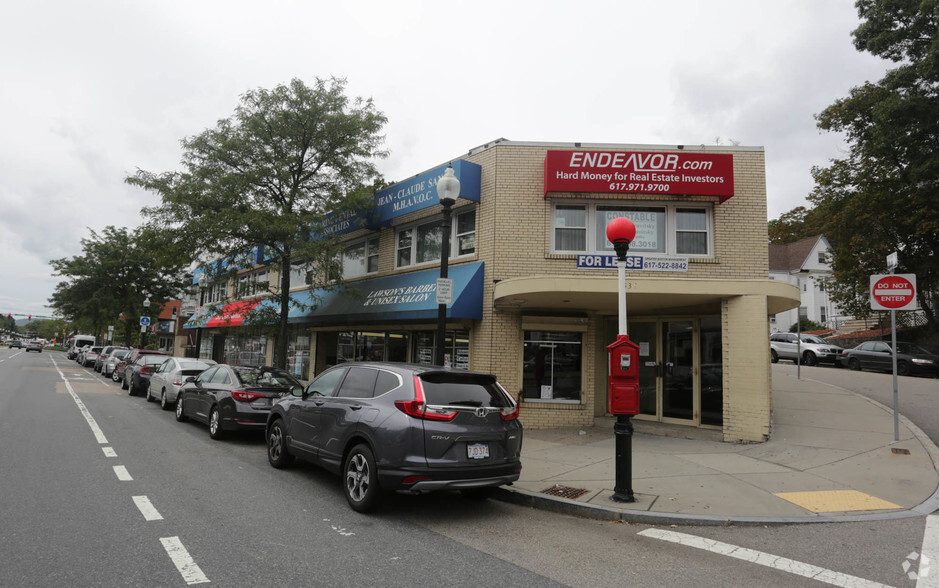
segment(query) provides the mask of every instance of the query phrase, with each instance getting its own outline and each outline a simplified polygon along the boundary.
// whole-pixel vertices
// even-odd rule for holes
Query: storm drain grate
[[[902,448],[892,448],[892,453],[895,454],[906,455],[910,455],[910,451],[908,449]]]
[[[588,493],[589,491],[585,489],[574,488],[560,485],[556,485],[541,491],[541,493],[571,499],[576,499]]]

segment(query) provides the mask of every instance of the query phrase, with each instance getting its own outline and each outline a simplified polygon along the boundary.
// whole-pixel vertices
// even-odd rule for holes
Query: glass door
[[[692,320],[662,321],[663,343],[662,401],[662,418],[694,420],[694,382],[695,378],[694,361],[694,329]]]
[[[628,325],[630,339],[640,347],[639,356],[640,414],[654,416],[658,414],[658,401],[657,397],[658,379],[657,322],[637,322]]]

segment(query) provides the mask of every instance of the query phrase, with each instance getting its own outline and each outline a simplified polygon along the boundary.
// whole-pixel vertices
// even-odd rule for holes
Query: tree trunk
[[[276,330],[274,347],[273,362],[274,367],[287,370],[288,322],[290,290],[290,273],[291,261],[290,256],[286,251],[281,260],[280,277],[280,314],[278,326]]]

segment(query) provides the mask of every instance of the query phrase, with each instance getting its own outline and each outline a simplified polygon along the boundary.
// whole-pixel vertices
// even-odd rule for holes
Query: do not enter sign
[[[876,310],[916,310],[915,292],[916,288],[916,274],[893,274],[891,275],[871,275],[870,280],[870,289],[871,309]]]

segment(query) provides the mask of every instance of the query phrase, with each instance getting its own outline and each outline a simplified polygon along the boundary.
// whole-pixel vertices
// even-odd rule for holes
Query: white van
[[[67,352],[67,357],[74,360],[77,356],[79,349],[86,346],[94,346],[96,342],[96,337],[89,335],[75,335],[71,338],[71,342]]]

